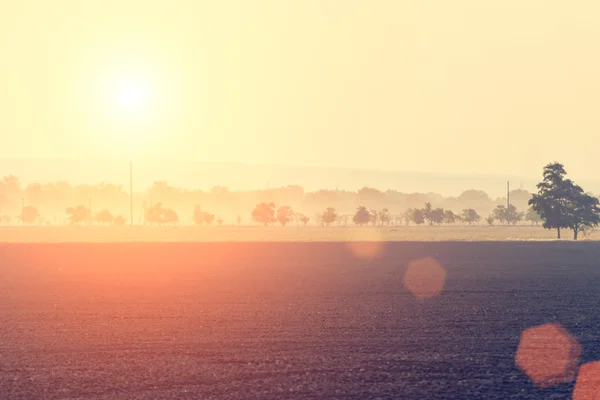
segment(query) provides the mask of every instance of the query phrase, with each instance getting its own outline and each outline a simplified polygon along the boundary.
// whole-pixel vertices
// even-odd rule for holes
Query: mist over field
[[[468,189],[478,189],[486,192],[493,197],[500,197],[506,195],[506,181],[510,180],[514,187],[533,191],[537,182],[535,174],[496,174],[458,173],[403,171],[388,169],[278,165],[243,163],[232,163],[169,161],[156,160],[135,160],[135,174],[137,190],[148,187],[155,181],[166,181],[175,186],[192,190],[199,189],[206,191],[215,186],[223,186],[233,190],[256,190],[293,185],[298,185],[309,191],[324,189],[335,189],[355,191],[365,186],[372,187],[382,190],[394,190],[407,193],[436,193],[446,196],[456,196]],[[128,160],[60,159],[14,159],[0,158],[0,171],[20,177],[23,184],[62,180],[75,184],[93,184],[103,182],[128,185]],[[592,181],[589,185],[594,192],[600,192],[600,181]]]

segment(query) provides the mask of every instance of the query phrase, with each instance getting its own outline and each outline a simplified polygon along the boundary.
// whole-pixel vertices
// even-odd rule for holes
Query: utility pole
[[[133,228],[133,221],[134,217],[133,212],[133,182],[132,165],[132,161],[130,161],[130,223]]]
[[[507,181],[507,210],[509,209],[510,205],[510,183],[511,182]]]

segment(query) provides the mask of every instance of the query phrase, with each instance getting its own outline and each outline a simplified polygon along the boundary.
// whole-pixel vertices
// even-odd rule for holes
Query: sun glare
[[[146,108],[148,101],[148,94],[149,96],[147,85],[132,79],[123,79],[118,86],[116,96],[116,101],[120,111],[137,112],[144,110]]]
[[[138,113],[147,110],[149,99],[149,88],[147,83],[138,78],[132,77],[128,77],[126,78],[121,78],[115,90],[114,96],[116,105],[119,111],[124,112]]]

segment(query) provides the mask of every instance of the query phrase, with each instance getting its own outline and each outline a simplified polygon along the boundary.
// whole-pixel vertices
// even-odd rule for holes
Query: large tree
[[[371,215],[365,206],[359,206],[353,217],[353,222],[357,225],[366,225],[370,222],[371,218]]]
[[[276,222],[275,213],[275,204],[271,202],[264,202],[255,206],[254,210],[252,212],[252,218],[255,222],[262,223],[266,226],[271,223]]]
[[[514,205],[510,204],[506,207],[503,205],[498,205],[493,211],[493,217],[501,223],[515,224],[523,219],[524,213],[518,211]]]
[[[294,217],[294,213],[291,207],[287,206],[281,206],[277,209],[276,218],[282,226],[286,226],[289,222],[293,221]]]
[[[329,208],[326,208],[321,217],[322,220],[325,225],[328,226],[335,221],[337,217],[337,213],[335,208],[331,207],[327,207]]]
[[[596,226],[600,223],[600,209],[598,203],[598,199],[585,193],[582,188],[569,179],[565,178],[567,173],[563,165],[555,162],[545,166],[543,172],[543,181],[537,185],[538,193],[533,195],[529,202],[532,209],[540,215],[545,229],[557,229],[557,237],[561,239],[561,228],[573,228],[575,241],[579,232],[584,229]]]
[[[96,214],[95,219],[96,222],[102,224],[112,224],[115,218],[109,210],[105,209],[102,210]]]
[[[578,235],[581,231],[585,233],[588,229],[596,227],[600,222],[600,208],[598,198],[585,193],[581,187],[574,185],[571,201],[571,208],[569,211],[569,228],[573,229],[574,240],[578,240]]]
[[[481,218],[479,214],[473,209],[469,208],[470,209],[464,209],[462,213],[462,220],[470,225],[474,223],[479,222]]]
[[[90,222],[90,217],[91,217],[89,209],[82,205],[78,205],[77,207],[69,207],[65,210],[68,215],[69,223],[73,225],[88,222]]]

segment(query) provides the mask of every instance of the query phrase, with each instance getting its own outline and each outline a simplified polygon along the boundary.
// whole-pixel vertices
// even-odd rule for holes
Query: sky
[[[496,1],[464,0],[443,1],[271,0],[169,0],[89,0],[0,1],[0,158],[11,159],[150,160],[166,163],[180,161],[358,168],[455,174],[487,174],[537,177],[546,163],[560,160],[575,179],[596,179],[598,169],[595,162],[600,144],[600,23],[600,3],[593,1],[512,0]]]

